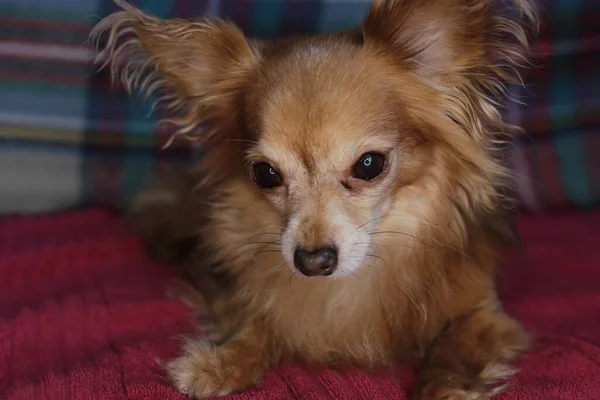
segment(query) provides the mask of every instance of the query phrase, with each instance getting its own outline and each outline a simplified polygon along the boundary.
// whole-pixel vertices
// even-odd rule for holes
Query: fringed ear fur
[[[189,134],[199,127],[207,128],[198,138],[208,144],[223,140],[223,126],[232,121],[236,110],[235,98],[248,79],[249,72],[259,59],[258,51],[235,25],[218,19],[205,19],[197,21],[178,19],[163,20],[150,16],[121,0],[114,1],[122,10],[108,16],[97,24],[91,34],[91,39],[98,49],[97,62],[110,67],[113,79],[120,80],[128,91],[137,91],[149,96],[157,91],[158,101],[177,116],[166,121],[178,127],[171,140],[178,136],[190,138]],[[102,39],[106,45],[99,48]]]
[[[502,121],[499,111],[508,93],[507,85],[523,83],[518,72],[529,65],[530,34],[537,28],[536,10],[530,0],[375,0],[363,24],[366,42],[392,54],[398,61],[412,69],[422,80],[439,91],[444,100],[447,116],[475,139],[485,146],[494,147],[509,136],[503,134],[512,132],[513,128]]]
[[[455,201],[459,215],[466,221],[471,215],[486,216],[474,218],[472,224],[484,221],[488,233],[500,237],[508,237],[509,232],[503,224],[504,214],[513,207],[512,199],[504,195],[504,190],[512,185],[511,173],[504,163],[500,162],[501,151],[520,129],[505,122],[502,116],[502,108],[510,98],[509,85],[522,84],[520,72],[530,65],[530,42],[537,30],[537,14],[531,0],[375,0],[363,24],[365,45],[396,62],[399,68],[415,77],[420,82],[419,89],[408,90],[403,96],[421,96],[420,107],[414,106],[407,108],[412,111],[411,117],[423,125],[425,130],[447,144],[464,172],[456,175],[459,179]]]

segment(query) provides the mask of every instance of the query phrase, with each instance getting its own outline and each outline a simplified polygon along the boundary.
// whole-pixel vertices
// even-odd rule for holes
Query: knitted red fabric
[[[170,268],[148,259],[136,238],[128,234],[115,216],[99,210],[86,210],[49,216],[8,219],[0,223],[0,399],[12,400],[41,399],[182,399],[163,378],[155,359],[166,359],[176,354],[180,343],[172,337],[193,329],[185,307],[164,297],[165,283],[173,274]],[[536,348],[520,362],[522,370],[513,388],[500,399],[600,399],[600,251],[600,217],[598,213],[522,219],[520,225],[525,245],[525,256],[510,261],[502,276],[501,290],[507,306],[535,335]],[[356,369],[337,371],[305,368],[290,364],[269,372],[259,388],[230,398],[241,399],[409,399],[411,377],[408,373],[401,384],[386,371],[371,375]]]

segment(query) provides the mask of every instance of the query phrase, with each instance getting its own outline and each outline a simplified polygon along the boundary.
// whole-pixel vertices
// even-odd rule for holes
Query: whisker
[[[244,143],[255,144],[255,145],[259,143],[259,142],[254,140],[236,139],[227,139],[228,142],[239,142]]]
[[[277,245],[275,246],[280,246],[280,242],[261,242],[265,245],[262,247],[254,254],[253,255],[250,262],[254,262],[259,255],[264,252],[271,251],[282,251],[279,249],[269,249],[268,250],[269,246]],[[260,242],[254,242],[257,243],[262,243]]]
[[[288,283],[290,288],[290,292],[291,291],[293,295],[294,294],[292,284],[292,280],[296,273],[293,269],[290,275]]]
[[[362,277],[361,279],[360,276],[355,273],[357,272],[353,271],[350,271],[351,274],[355,276],[355,277],[361,281],[362,281]]]
[[[366,244],[377,247],[382,248],[389,250],[389,249],[391,245],[387,245],[373,242],[357,242],[354,244],[358,245],[362,244]],[[394,247],[401,247],[405,248],[416,249],[416,247],[414,246],[407,245],[402,243],[398,243],[397,245],[395,242]]]
[[[281,235],[281,233],[271,232],[261,232],[263,233],[258,233],[248,237],[245,239],[249,240],[259,236],[266,235]]]
[[[430,248],[434,247],[429,243],[428,243],[423,239],[411,234],[405,232],[399,231],[394,231],[388,230],[390,231],[379,231],[371,233],[369,235],[390,234],[396,234],[410,237],[418,241],[428,247]],[[462,250],[456,247],[443,243],[431,236],[426,236],[425,238],[429,239],[435,242],[437,245],[451,249],[472,260],[472,257],[470,256]]]
[[[386,264],[387,266],[387,264],[386,260],[379,256],[371,254],[368,254],[365,256],[370,257],[371,257],[379,260],[383,262],[385,266]]]
[[[437,224],[432,223],[428,221],[421,219],[415,216],[411,216],[409,217],[404,214],[405,213],[399,213],[389,212],[383,216],[378,218],[378,219],[382,219],[388,217],[401,217],[406,220],[415,220],[420,223],[420,224],[429,226],[434,227],[441,230],[442,228]],[[373,221],[373,220],[367,222],[367,224]]]
[[[254,258],[258,257],[260,254],[269,253],[279,253],[282,251],[279,249],[265,249],[263,250],[262,250],[257,253],[256,254]]]
[[[381,269],[376,269],[379,274],[387,281],[390,282],[405,294],[411,303],[417,308],[420,308],[410,292],[404,288],[392,279],[385,275]]]
[[[370,233],[368,234],[370,235],[389,234],[397,234],[410,237],[417,240],[421,241],[421,239],[414,235],[405,232],[399,231],[395,231],[387,230],[385,231],[378,231]]]
[[[280,245],[280,242],[278,241],[251,241],[249,242],[243,243],[233,249],[234,251],[244,247],[246,246],[266,244],[267,245]]]
[[[364,223],[360,225],[355,229],[358,230],[367,225],[381,219],[385,217],[386,216],[381,216],[376,218],[375,218]]]
[[[276,246],[280,246],[280,242],[269,242],[259,241],[257,242],[253,242],[245,243],[235,248],[234,251],[236,251],[242,248],[247,246],[260,245],[265,245],[257,250],[260,252],[262,250],[274,245]],[[253,256],[254,260],[255,256]]]

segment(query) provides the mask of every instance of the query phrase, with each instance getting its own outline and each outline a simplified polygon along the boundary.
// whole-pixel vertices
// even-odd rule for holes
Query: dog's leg
[[[125,218],[129,225],[142,239],[149,253],[156,258],[179,264],[183,263],[196,247],[197,243],[196,231],[199,225],[198,216],[202,211],[202,204],[193,204],[191,178],[181,173],[182,176],[164,179],[143,190],[134,198],[127,211]]]
[[[494,395],[502,391],[504,381],[516,372],[510,365],[526,348],[528,340],[526,335],[518,323],[503,312],[490,305],[454,320],[431,345],[425,356],[414,399],[423,400],[479,400],[490,399]]]
[[[167,373],[169,377],[180,392],[193,398],[199,399],[216,396],[222,396],[241,391],[257,384],[262,377],[265,371],[278,357],[267,332],[257,320],[252,323],[247,323],[227,341],[220,345],[207,341],[189,341],[184,347],[182,355],[166,365]]]

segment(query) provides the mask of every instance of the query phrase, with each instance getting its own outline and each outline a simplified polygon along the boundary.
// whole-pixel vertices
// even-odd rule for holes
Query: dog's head
[[[421,193],[425,202],[435,202],[446,196],[462,215],[475,215],[478,209],[492,207],[497,195],[497,184],[505,171],[492,157],[499,138],[495,131],[507,129],[499,115],[496,101],[516,76],[514,69],[523,65],[527,43],[527,26],[509,18],[511,13],[533,21],[534,13],[528,1],[454,0],[376,0],[361,26],[348,32],[276,41],[263,41],[247,38],[235,25],[214,19],[195,21],[155,19],[118,0],[123,10],[104,19],[93,32],[97,38],[108,32],[108,42],[99,57],[112,65],[113,71],[129,89],[146,91],[163,90],[161,100],[180,114],[174,121],[180,128],[176,134],[186,135],[200,127],[205,128],[199,137],[208,148],[203,164],[208,176],[220,179],[247,179],[270,201],[270,212],[278,212],[283,223],[282,252],[287,262],[307,275],[346,275],[363,265],[372,247],[372,234],[390,217],[391,209],[402,208],[402,189],[424,182],[424,175],[438,183]]]

